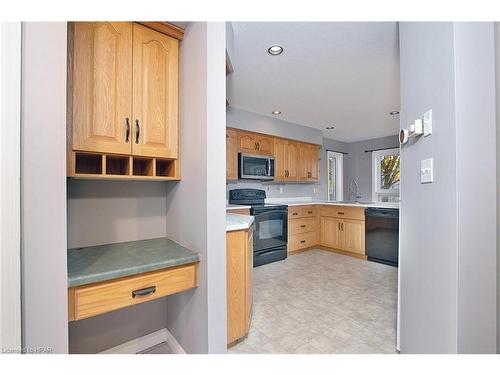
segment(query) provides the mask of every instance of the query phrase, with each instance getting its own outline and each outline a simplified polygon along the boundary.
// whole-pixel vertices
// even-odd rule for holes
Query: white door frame
[[[0,22],[0,125],[0,224],[0,347],[2,352],[7,353],[21,352],[21,259],[20,236],[20,208],[21,204],[20,189],[20,127],[21,95],[21,22]]]

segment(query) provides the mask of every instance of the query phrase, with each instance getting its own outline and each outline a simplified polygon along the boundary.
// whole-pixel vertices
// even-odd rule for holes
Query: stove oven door
[[[255,218],[254,225],[254,252],[271,249],[273,248],[287,246],[287,231],[288,215],[287,210],[280,209],[272,210],[274,209],[264,208],[266,209],[254,210],[253,214]]]

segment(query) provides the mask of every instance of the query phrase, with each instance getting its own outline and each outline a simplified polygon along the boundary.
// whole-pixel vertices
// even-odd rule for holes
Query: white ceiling
[[[231,58],[234,69],[228,80],[228,97],[230,106],[272,117],[272,110],[281,110],[280,119],[323,130],[325,137],[350,142],[398,134],[399,128],[399,116],[390,116],[389,112],[399,109],[399,52],[398,23],[392,22],[234,22],[234,52]],[[266,49],[273,44],[283,45],[284,51],[280,56],[270,56]],[[335,130],[326,130],[325,126],[335,126]]]

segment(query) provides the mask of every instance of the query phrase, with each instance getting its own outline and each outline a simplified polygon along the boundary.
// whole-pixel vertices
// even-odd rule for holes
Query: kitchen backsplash
[[[266,191],[266,196],[269,198],[276,198],[305,196],[312,197],[315,199],[326,199],[326,192],[322,190],[320,183],[314,184],[286,184],[264,183],[240,180],[237,182],[228,182],[226,185],[226,199],[229,199],[229,190],[248,188],[261,189]]]

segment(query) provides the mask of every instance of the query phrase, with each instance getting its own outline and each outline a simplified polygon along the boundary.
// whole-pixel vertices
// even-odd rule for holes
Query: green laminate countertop
[[[68,286],[71,287],[103,281],[166,268],[198,262],[199,258],[198,254],[167,238],[152,239],[87,247],[68,249]]]

